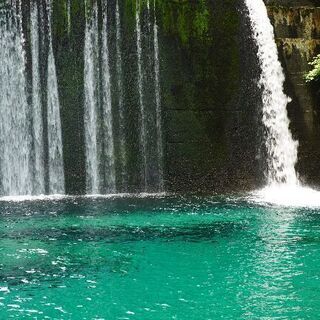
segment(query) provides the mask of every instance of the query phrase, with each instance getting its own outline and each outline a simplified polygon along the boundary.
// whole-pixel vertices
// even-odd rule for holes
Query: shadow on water
[[[224,218],[220,221],[202,220],[202,216],[218,215],[222,212],[227,212],[235,208],[236,204],[222,199],[212,198],[205,199],[198,197],[163,197],[161,198],[144,198],[90,199],[80,198],[49,202],[43,201],[15,203],[0,203],[0,241],[5,250],[0,250],[0,283],[6,283],[12,286],[28,283],[36,286],[44,280],[50,286],[59,286],[65,277],[77,277],[90,269],[105,270],[106,274],[114,273],[122,276],[139,267],[134,246],[157,245],[170,242],[173,246],[202,243],[214,244],[220,242],[223,238],[227,239],[245,231],[248,226],[246,221],[230,221]],[[137,219],[141,216],[143,220],[152,221],[151,225],[146,225]],[[119,219],[117,224],[111,224],[114,217]],[[165,220],[156,220],[165,215]]]
[[[53,238],[56,241],[77,241],[81,238],[81,241],[101,241],[105,243],[134,242],[132,241],[151,241],[156,240],[168,242],[173,241],[195,242],[214,241],[216,237],[226,237],[231,235],[235,232],[244,228],[244,224],[229,222],[215,222],[217,223],[201,224],[197,225],[172,227],[164,226],[137,227],[129,226],[113,226],[101,228],[82,228],[72,227],[61,228],[39,229],[35,228],[9,232],[0,231],[0,239],[25,240],[52,241]]]
[[[170,243],[205,243],[214,243],[224,238],[232,237],[235,233],[245,229],[244,224],[234,223],[225,223],[221,222],[202,225],[171,227],[160,226],[156,227],[138,227],[122,226],[103,228],[73,228],[45,229],[41,230],[35,229],[29,229],[18,232],[1,233],[0,241],[13,241],[15,245],[22,248],[17,253],[11,252],[15,257],[4,265],[0,269],[0,282],[8,282],[11,286],[21,284],[21,280],[28,283],[47,279],[59,284],[63,278],[72,276],[72,274],[82,274],[85,269],[104,269],[106,273],[116,273],[124,275],[134,268],[138,268],[135,262],[135,252],[131,250],[130,244],[139,243],[142,247],[145,242],[159,243],[163,242]],[[32,248],[32,242],[37,243],[39,247],[44,247],[49,251],[24,248],[23,243],[30,243]],[[53,250],[57,252],[58,257],[49,253]],[[120,245],[121,249],[117,250]]]

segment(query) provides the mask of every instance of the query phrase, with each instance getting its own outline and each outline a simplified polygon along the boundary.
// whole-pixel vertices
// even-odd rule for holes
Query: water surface
[[[71,198],[46,201],[0,202],[0,319],[158,319],[318,319],[320,312],[320,218],[318,209],[290,208],[264,206],[239,198],[182,196],[139,198],[128,197],[104,199]]]

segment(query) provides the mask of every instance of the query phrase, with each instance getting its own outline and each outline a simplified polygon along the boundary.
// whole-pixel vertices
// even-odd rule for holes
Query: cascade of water
[[[61,128],[60,107],[55,63],[52,40],[51,21],[51,0],[47,0],[48,16],[49,43],[48,62],[47,87],[47,112],[48,134],[48,157],[49,179],[49,194],[63,194],[65,191],[64,171],[63,158],[62,135]]]
[[[99,193],[101,184],[100,180],[99,167],[98,128],[98,100],[99,92],[97,83],[98,83],[99,68],[98,55],[98,18],[97,7],[95,4],[92,10],[91,17],[87,19],[86,23],[85,36],[84,59],[84,77],[85,109],[84,119],[85,129],[86,159],[86,185],[87,193],[91,194],[95,194]]]
[[[22,0],[15,0],[14,3],[15,8],[16,12],[16,14],[15,16],[18,23],[19,28],[20,32],[22,35],[23,39],[24,39],[23,35],[22,20]]]
[[[41,97],[40,70],[39,69],[39,37],[38,14],[38,7],[36,2],[32,2],[31,5],[30,19],[31,23],[30,30],[32,62],[32,114],[33,150],[33,177],[34,181],[33,194],[45,194],[44,168],[44,151],[43,144],[44,146],[43,129],[43,121]]]
[[[32,193],[32,179],[30,167],[30,154],[31,146],[30,123],[26,91],[25,60],[25,56],[23,46],[24,39],[21,29],[21,20],[16,9],[4,9],[0,13],[0,110],[0,159],[1,181],[1,194],[6,195],[24,195]]]
[[[67,4],[66,2],[67,8],[67,29],[69,35],[71,31],[71,0],[67,0]]]
[[[105,0],[105,6],[102,13],[103,17],[103,23],[101,33],[102,42],[101,47],[101,85],[102,101],[103,137],[103,154],[104,174],[105,192],[110,193],[115,193],[116,189],[115,168],[114,143],[113,134],[113,120],[112,113],[111,90],[110,76],[109,59],[108,37],[107,26],[108,26],[107,11],[106,4],[107,6],[107,0]]]
[[[124,101],[123,92],[122,69],[122,63],[121,44],[122,40],[121,33],[121,25],[119,5],[118,0],[116,0],[116,11],[115,15],[116,21],[116,58],[117,80],[118,98],[119,120],[119,145],[120,143],[119,151],[120,165],[121,185],[123,190],[127,192],[127,162],[125,129],[125,118]]]
[[[142,54],[141,28],[140,15],[140,0],[136,0],[136,10],[135,14],[136,26],[136,42],[137,52],[138,74],[138,90],[139,96],[140,118],[140,149],[142,161],[141,163],[141,167],[142,187],[144,191],[148,191],[148,187],[147,180],[148,182],[147,163],[146,136],[146,128],[145,107],[144,103],[143,82]]]
[[[150,10],[150,0],[147,0],[146,4],[147,6],[147,26],[148,34],[151,34],[151,25]]]
[[[111,89],[109,63],[108,34],[107,29],[107,11],[105,5],[102,13],[103,19],[101,33],[101,52],[99,47],[98,6],[94,4],[91,11],[91,17],[86,21],[85,42],[85,48],[84,52],[85,66],[84,74],[85,80],[85,113],[84,117],[85,123],[86,155],[86,175],[87,193],[93,194],[104,193],[116,193],[115,166],[112,108],[111,99]]]
[[[156,113],[156,124],[157,140],[158,174],[158,191],[163,191],[164,186],[163,177],[163,151],[162,128],[162,123],[161,100],[160,76],[159,46],[158,39],[158,28],[156,14],[156,5],[154,0],[153,8],[154,16],[153,34],[154,64],[155,89]]]
[[[295,169],[295,165],[297,161],[297,153],[298,143],[294,141],[289,128],[289,121],[286,108],[289,98],[283,93],[284,75],[279,59],[272,26],[268,16],[266,7],[263,0],[245,0],[249,13],[251,23],[252,33],[258,48],[258,57],[261,68],[261,74],[259,84],[262,90],[263,110],[263,122],[265,129],[266,150],[268,155],[267,164],[267,177],[269,185],[275,185],[279,184],[290,185],[298,185],[298,180]]]

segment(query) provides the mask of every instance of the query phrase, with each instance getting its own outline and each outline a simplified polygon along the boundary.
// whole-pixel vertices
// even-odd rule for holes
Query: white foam
[[[99,194],[85,195],[82,197],[87,198],[107,199],[114,198],[159,198],[164,197],[169,195],[169,194],[164,192],[156,193],[148,193],[145,192],[141,193],[125,193],[105,194]]]
[[[63,195],[59,194],[49,195],[43,195],[31,196],[27,195],[19,196],[6,196],[0,197],[0,202],[26,202],[31,201],[29,202],[36,201],[53,201],[69,199],[106,199],[129,198],[160,198],[170,195],[167,193],[164,192],[160,193],[125,193],[105,194],[101,194],[83,195],[79,196],[71,195]]]
[[[35,201],[45,201],[60,200],[68,198],[73,198],[73,196],[69,196],[65,195],[56,194],[54,195],[42,195],[32,196],[28,195],[14,196],[6,196],[0,197],[0,202],[16,202]]]
[[[252,201],[261,204],[270,204],[279,206],[294,207],[320,207],[320,191],[318,191],[308,187],[299,186],[291,185],[275,185],[266,187],[260,190],[255,191],[248,197]]]

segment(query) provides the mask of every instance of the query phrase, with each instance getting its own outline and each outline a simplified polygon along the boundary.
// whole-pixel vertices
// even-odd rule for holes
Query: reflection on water
[[[301,272],[296,264],[296,252],[297,248],[295,244],[297,238],[294,231],[295,216],[295,212],[291,210],[284,211],[280,210],[276,212],[269,212],[261,217],[261,223],[257,231],[257,235],[259,239],[251,249],[250,263],[251,267],[246,275],[248,281],[242,289],[247,289],[240,292],[240,296],[246,301],[243,308],[246,316],[253,316],[256,314],[262,314],[266,317],[274,318],[283,316],[291,319],[296,315],[299,308],[299,298],[294,287],[294,278],[300,275]]]
[[[81,319],[294,319],[317,319],[320,309],[318,294],[320,287],[318,267],[320,260],[320,215],[317,209],[266,207],[257,205],[239,198],[226,199],[221,197],[179,197],[170,196],[155,198],[129,198],[95,199],[73,198],[52,201],[0,202],[0,319],[14,318]]]

